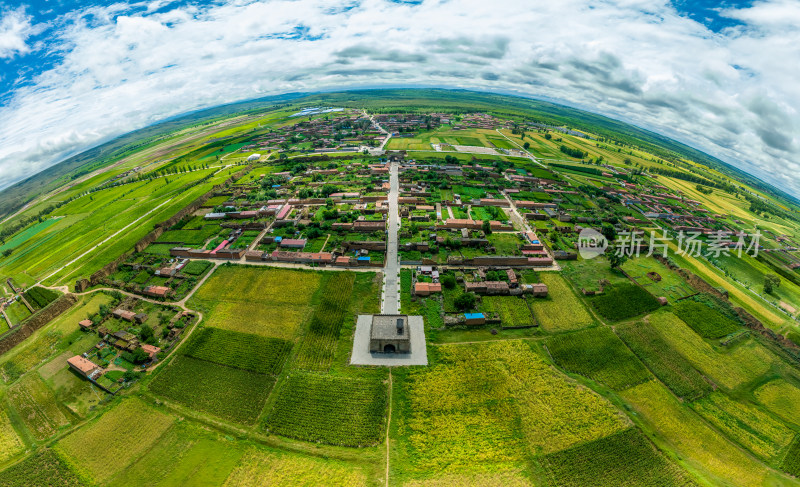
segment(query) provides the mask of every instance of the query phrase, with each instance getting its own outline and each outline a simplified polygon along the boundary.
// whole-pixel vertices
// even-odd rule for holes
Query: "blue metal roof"
[[[276,236],[278,237],[275,237],[274,241],[280,243],[282,241],[282,237],[280,236]]]
[[[368,256],[360,256],[362,257],[358,257],[357,260],[362,261],[370,261],[370,257]]]
[[[466,319],[480,319],[485,318],[484,314],[482,313],[465,313],[464,315]]]

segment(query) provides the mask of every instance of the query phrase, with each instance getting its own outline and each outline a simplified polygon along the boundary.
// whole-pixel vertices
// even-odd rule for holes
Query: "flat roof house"
[[[410,333],[408,319],[408,315],[373,315],[370,333],[370,353],[409,353],[411,349]]]

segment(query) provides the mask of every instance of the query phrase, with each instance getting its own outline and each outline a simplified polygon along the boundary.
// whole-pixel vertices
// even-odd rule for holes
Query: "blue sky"
[[[800,195],[800,112],[800,28],[800,2],[795,0],[741,1],[566,0],[543,2],[524,0],[427,0],[408,2],[381,0],[287,0],[216,2],[179,2],[159,1],[103,3],[64,1],[0,2],[0,189],[109,138],[183,112],[266,95],[353,86],[424,85],[514,92],[561,101],[655,130],[706,151],[796,195]]]

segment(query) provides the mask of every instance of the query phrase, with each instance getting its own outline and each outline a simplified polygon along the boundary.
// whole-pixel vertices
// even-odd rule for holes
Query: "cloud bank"
[[[800,196],[799,84],[800,3],[784,0],[756,2],[746,7],[722,9],[715,14],[728,21],[722,29],[693,20],[668,2],[633,0],[534,2],[522,0],[425,0],[421,2],[301,0],[238,1],[201,6],[168,2],[130,3],[85,7],[59,13],[38,24],[30,9],[0,10],[0,67],[11,58],[18,63],[1,72],[9,87],[0,104],[0,189],[108,138],[190,110],[267,95],[345,86],[417,84],[516,92],[559,100],[654,130],[695,146],[794,194]]]

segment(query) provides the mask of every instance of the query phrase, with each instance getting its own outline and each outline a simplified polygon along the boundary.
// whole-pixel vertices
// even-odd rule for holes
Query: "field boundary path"
[[[392,371],[390,366],[389,370],[388,391],[388,413],[386,429],[386,457],[385,480],[385,485],[388,487],[389,483],[390,463],[390,431],[392,412],[392,398],[393,386]]]

